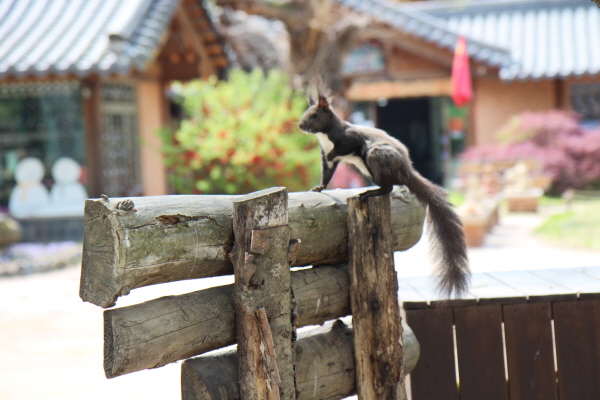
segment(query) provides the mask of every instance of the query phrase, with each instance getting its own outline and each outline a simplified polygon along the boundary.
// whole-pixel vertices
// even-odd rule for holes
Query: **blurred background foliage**
[[[526,160],[536,160],[540,163],[544,173],[550,177],[552,182],[549,193],[555,195],[561,194],[568,189],[600,189],[600,132],[600,128],[587,129],[582,126],[579,115],[570,111],[556,110],[551,110],[540,112],[524,112],[512,118],[498,133],[499,144],[472,146],[461,156],[463,160],[488,162]]]
[[[264,75],[260,69],[249,72],[232,69],[227,80],[220,81],[213,77],[206,81],[197,80],[182,84],[175,84],[174,89],[180,96],[180,102],[184,110],[184,116],[175,132],[165,129],[160,132],[171,184],[178,194],[241,194],[276,186],[286,186],[290,192],[307,190],[318,184],[320,175],[320,151],[315,137],[301,132],[296,125],[307,105],[302,93],[293,90],[288,75],[282,72],[273,70]]]

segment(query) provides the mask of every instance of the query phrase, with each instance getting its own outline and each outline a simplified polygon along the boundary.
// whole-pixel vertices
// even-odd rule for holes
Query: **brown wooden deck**
[[[412,400],[460,399],[465,400],[555,400],[600,400],[600,267],[583,268],[495,272],[473,274],[469,294],[463,299],[442,303],[436,300],[435,279],[431,277],[399,278],[399,294],[407,319],[421,345],[421,355],[417,365],[411,374]]]

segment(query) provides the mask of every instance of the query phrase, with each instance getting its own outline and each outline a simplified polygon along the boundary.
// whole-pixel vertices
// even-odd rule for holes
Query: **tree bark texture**
[[[173,362],[191,357],[234,344],[235,340],[235,321],[233,305],[233,285],[225,285],[176,296],[167,296],[131,306],[106,310],[104,314],[105,343],[104,348],[104,367],[107,378],[111,378],[140,370],[160,367]],[[299,327],[318,324],[350,314],[349,274],[348,265],[322,266],[291,272],[292,290],[294,294],[298,319],[297,323]]]
[[[235,278],[233,298],[236,321],[236,331],[239,372],[239,385],[244,400],[295,400],[294,359],[292,343],[292,300],[290,270],[288,262],[288,252],[290,241],[290,229],[288,225],[288,194],[286,188],[272,188],[247,195],[234,202],[233,226],[235,241],[232,257]]]
[[[394,267],[392,236],[388,195],[368,198],[365,202],[355,198],[348,199],[349,209],[348,223],[349,235],[351,298],[354,332],[354,345],[357,371],[356,375],[358,396],[358,400],[405,400],[406,396],[404,385],[401,317],[397,294],[398,290],[397,276]]]
[[[80,290],[80,297],[84,300],[105,308],[114,306],[119,296],[124,295],[135,288],[174,281],[232,274],[233,268],[229,257],[233,244],[232,214],[233,202],[242,196],[209,195],[183,195],[179,196],[154,196],[125,199],[98,199],[86,201],[84,220],[84,244]],[[301,266],[340,263],[348,260],[347,198],[365,190],[363,189],[289,193],[289,224],[292,238],[298,238],[302,242],[293,265]],[[418,202],[402,187],[397,187],[393,193],[391,206],[394,250],[398,251],[410,248],[420,239],[425,212]]]
[[[329,322],[323,326],[300,334],[295,346],[296,360],[296,376],[298,400],[329,399],[327,400],[341,399],[356,394],[355,375],[355,364],[352,331],[351,327],[338,320]],[[232,384],[239,380],[237,365],[237,353],[233,350],[225,350],[216,355],[207,355],[185,361],[182,365],[182,400],[239,400],[240,396],[238,385]],[[403,339],[405,349],[406,373],[410,373],[418,361],[420,349],[416,338],[410,328],[403,324]]]

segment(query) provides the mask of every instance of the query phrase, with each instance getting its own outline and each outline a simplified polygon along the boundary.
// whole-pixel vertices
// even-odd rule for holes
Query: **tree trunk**
[[[290,48],[289,59],[290,73],[301,77],[305,85],[311,78],[318,75],[334,93],[339,94],[343,91],[342,82],[343,82],[342,65],[345,55],[355,42],[357,34],[366,24],[368,19],[354,13],[340,12],[334,7],[331,0],[296,0],[281,3],[261,0],[218,0],[216,4],[226,7],[230,7],[270,19],[277,19],[283,22],[289,35]]]
[[[402,329],[398,296],[398,285],[393,256],[389,200],[388,195],[368,198],[365,202],[355,198],[348,199],[349,209],[349,234],[351,298],[354,332],[354,345],[357,371],[356,375],[359,400],[406,400],[403,369]]]
[[[356,394],[355,375],[355,362],[351,327],[339,320],[329,322],[323,326],[300,334],[295,346],[296,358],[296,378],[298,394],[297,400],[329,399],[327,400],[341,399]],[[237,364],[237,353],[231,349],[216,355],[208,355],[185,361],[182,365],[182,400],[235,400],[240,399],[239,387],[235,384],[239,379]],[[420,351],[418,342],[411,329],[403,324],[403,336],[406,366],[405,373],[410,373],[418,361]]]
[[[114,306],[118,297],[138,287],[174,281],[232,274],[233,270],[229,256],[233,243],[232,216],[233,202],[241,196],[201,195],[132,197],[133,205],[125,203],[125,199],[105,199],[87,200],[85,206],[84,245],[80,291],[81,299],[105,308]],[[292,237],[302,241],[294,264],[299,266],[337,263],[347,261],[347,210],[346,199],[365,190],[363,189],[289,193],[289,223]],[[407,250],[420,239],[424,215],[423,209],[403,187],[397,187],[392,202],[392,230],[394,234],[394,250]]]

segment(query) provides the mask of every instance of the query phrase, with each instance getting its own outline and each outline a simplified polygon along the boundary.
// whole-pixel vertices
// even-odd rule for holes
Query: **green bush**
[[[176,89],[182,96],[181,102],[186,116],[174,133],[167,130],[162,130],[163,147],[171,182],[178,193],[233,194],[247,193],[274,186],[286,186],[290,191],[307,190],[318,183],[320,171],[320,155],[316,137],[302,133],[296,125],[307,105],[303,95],[291,89],[288,76],[281,72],[271,71],[266,76],[259,70],[249,73],[233,70],[226,81],[220,81],[213,77],[206,81],[197,80],[184,84],[177,84]]]

